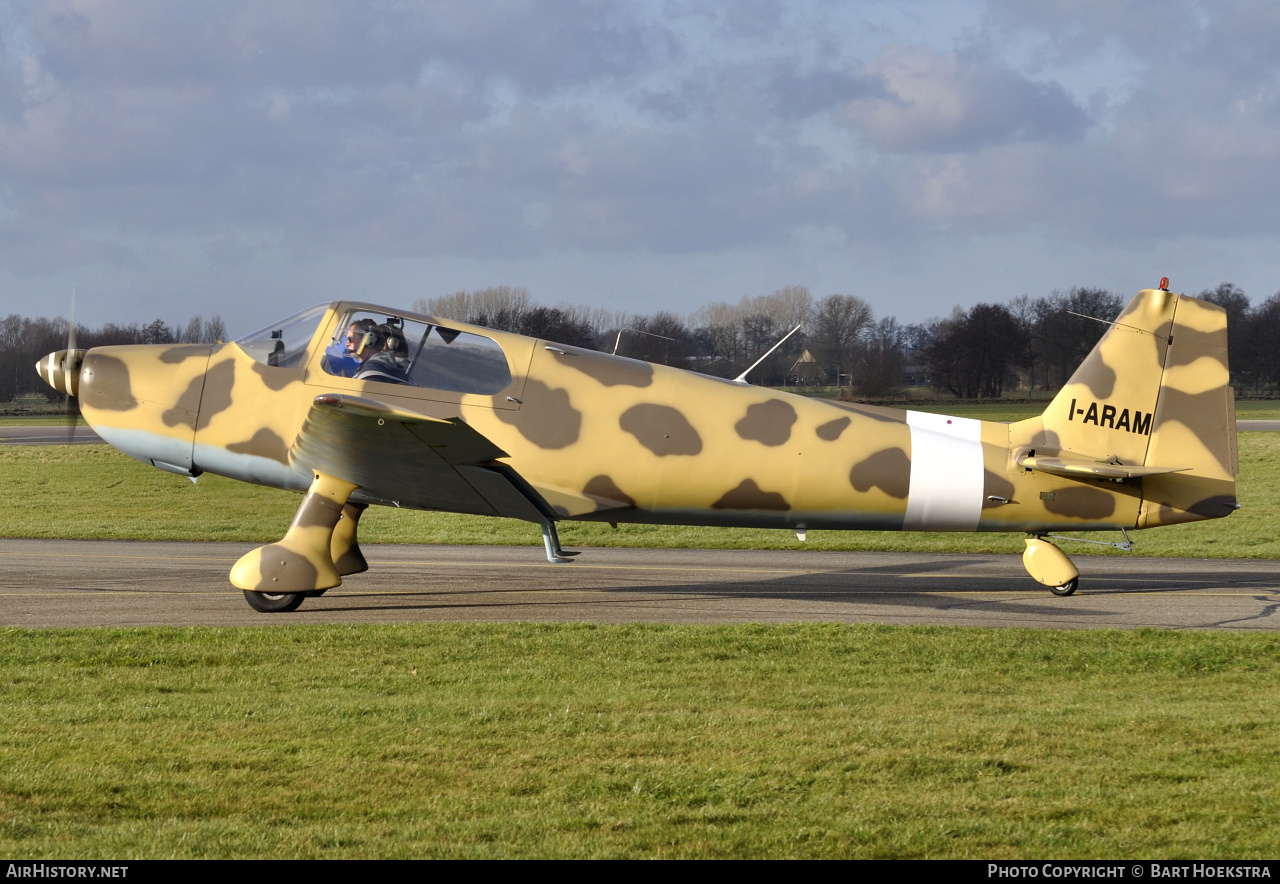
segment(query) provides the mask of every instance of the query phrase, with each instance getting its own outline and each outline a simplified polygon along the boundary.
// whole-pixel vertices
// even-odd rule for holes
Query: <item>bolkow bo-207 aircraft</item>
[[[1026,532],[1024,563],[1031,576],[1061,596],[1075,592],[1079,574],[1069,558],[1044,536],[1053,532],[1139,529],[1226,516],[1237,508],[1234,398],[1228,382],[1225,312],[1215,305],[1169,292],[1164,282],[1135,296],[1041,416],[1011,424],[807,398],[489,329],[349,301],[314,307],[230,344],[105,347],[52,353],[37,365],[43,379],[79,400],[83,416],[104,440],[140,461],[193,478],[207,472],[307,494],[283,540],[246,553],[233,567],[230,577],[256,611],[288,611],[368,567],[357,543],[358,518],[369,504],[513,517],[541,525],[549,560],[567,563],[554,526],[560,520],[790,528],[802,537],[807,529]],[[358,352],[342,352],[348,338]]]

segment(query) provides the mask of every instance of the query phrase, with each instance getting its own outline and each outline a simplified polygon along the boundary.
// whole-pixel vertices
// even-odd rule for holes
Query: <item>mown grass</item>
[[[687,627],[516,624],[37,631],[5,630],[0,648],[0,681],[5,695],[0,732],[0,852],[21,857],[1095,857],[1269,858],[1280,850],[1275,769],[1280,760],[1280,636],[1141,632],[1065,632],[830,625]]]
[[[3,630],[0,653],[0,852],[21,857],[1008,857],[1268,857],[1280,846],[1274,773],[1280,757],[1280,636],[1164,632],[1069,632],[812,624],[718,627],[435,624],[431,625],[43,631]],[[298,496],[206,476],[196,486],[99,446],[0,449],[0,472],[10,493],[0,536],[275,540],[291,519]],[[1227,520],[1138,533],[1141,552],[1170,555],[1278,557],[1280,434],[1241,434],[1240,512]],[[377,509],[361,522],[364,542],[539,543],[535,528],[511,521]],[[562,524],[562,536],[574,545],[800,547],[789,532]],[[1018,535],[812,533],[809,548],[1021,551]]]
[[[300,501],[297,495],[206,475],[195,486],[185,479],[141,464],[104,445],[0,448],[0,471],[9,494],[6,506],[0,510],[0,537],[123,539],[274,541],[283,535]],[[621,525],[615,531],[606,524],[565,522],[560,524],[563,543],[571,546],[799,549],[1022,553],[1022,534],[810,531],[804,545],[790,531]],[[1239,436],[1241,467],[1237,494],[1245,508],[1226,519],[1168,527],[1134,534],[1138,554],[1166,556],[1280,558],[1280,433],[1244,433]],[[510,520],[373,507],[361,520],[361,542],[540,545],[537,526]],[[1071,555],[1116,554],[1104,548],[1081,544],[1070,546]]]

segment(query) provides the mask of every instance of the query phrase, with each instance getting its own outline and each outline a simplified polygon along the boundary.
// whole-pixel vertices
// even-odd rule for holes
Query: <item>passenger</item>
[[[356,354],[364,334],[375,325],[372,319],[367,318],[354,321],[348,326],[345,341],[336,341],[326,348],[323,366],[328,373],[343,377],[353,377],[360,368],[361,362]]]
[[[408,346],[401,330],[384,324],[376,326],[365,333],[357,355],[362,365],[353,377],[358,380],[374,380],[382,382],[417,386],[407,371],[408,359]]]

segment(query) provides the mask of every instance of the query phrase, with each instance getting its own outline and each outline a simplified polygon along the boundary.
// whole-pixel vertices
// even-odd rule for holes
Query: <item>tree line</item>
[[[414,308],[420,312],[727,377],[736,377],[798,324],[803,327],[750,374],[751,382],[764,385],[837,386],[863,398],[894,397],[913,387],[925,387],[963,399],[997,398],[1014,389],[1051,390],[1063,385],[1123,307],[1128,298],[1099,288],[1075,287],[1035,298],[1025,294],[1006,303],[980,303],[922,323],[904,324],[891,315],[877,318],[871,305],[858,295],[834,294],[816,300],[804,286],[790,286],[762,296],[747,296],[736,302],[712,302],[685,318],[667,311],[646,315],[566,304],[551,308],[537,303],[524,288],[501,286],[416,301]],[[1268,345],[1280,330],[1280,292],[1254,308],[1243,291],[1229,282],[1198,295],[1227,309],[1233,383],[1241,394],[1272,395],[1280,392],[1280,351]]]
[[[27,395],[44,395],[51,399],[60,396],[40,380],[34,367],[38,360],[49,353],[66,348],[69,338],[69,321],[64,318],[28,318],[13,313],[0,320],[0,401],[10,401]],[[198,315],[185,322],[170,326],[159,318],[148,324],[118,325],[110,322],[96,329],[76,324],[75,346],[84,349],[100,346],[127,344],[209,343],[227,339],[223,320],[216,315],[207,320]]]
[[[854,294],[833,294],[816,299],[806,287],[796,285],[733,302],[711,302],[685,317],[666,310],[648,314],[569,304],[550,306],[537,302],[524,287],[499,286],[416,300],[413,308],[421,313],[730,378],[739,376],[798,324],[802,328],[752,370],[749,379],[758,385],[835,386],[863,398],[899,397],[909,388],[928,388],[963,399],[997,398],[1014,389],[1051,390],[1063,385],[1127,300],[1103,289],[1077,287],[1037,297],[1024,295],[1005,303],[980,303],[922,323],[902,324],[892,315],[877,318],[869,302]],[[1280,338],[1280,292],[1255,306],[1239,287],[1225,282],[1198,295],[1227,310],[1232,381],[1240,395],[1280,395],[1280,350],[1271,343]],[[0,320],[0,402],[31,394],[57,395],[40,381],[33,368],[40,357],[66,346],[68,326],[66,319],[30,319],[14,314]],[[170,326],[159,318],[146,325],[77,326],[77,346],[85,348],[110,344],[214,342],[227,338],[221,317],[196,318]]]

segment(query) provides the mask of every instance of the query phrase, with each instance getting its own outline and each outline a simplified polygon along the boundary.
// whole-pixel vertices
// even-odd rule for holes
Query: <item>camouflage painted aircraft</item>
[[[802,536],[811,529],[1022,532],[1028,535],[1023,559],[1030,576],[1061,596],[1076,591],[1079,571],[1048,537],[1053,532],[1139,529],[1226,516],[1237,508],[1234,403],[1228,380],[1225,312],[1215,305],[1169,292],[1163,285],[1137,294],[1041,416],[1011,424],[807,398],[657,365],[362,303],[340,302],[304,311],[230,344],[105,347],[52,353],[37,365],[46,382],[79,399],[85,420],[109,443],[142,462],[195,479],[204,471],[306,494],[283,540],[246,553],[231,569],[231,581],[258,611],[288,611],[368,567],[356,541],[359,518],[368,504],[511,517],[541,525],[548,559],[567,563],[554,526],[561,520],[787,528]]]

